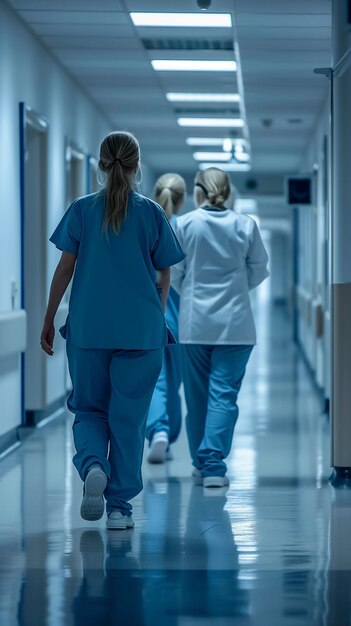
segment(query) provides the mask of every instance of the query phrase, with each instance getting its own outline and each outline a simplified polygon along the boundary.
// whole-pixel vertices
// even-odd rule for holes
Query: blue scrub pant
[[[185,344],[183,348],[183,377],[187,410],[186,426],[193,465],[201,471],[203,476],[224,476],[227,468],[223,460],[230,452],[235,425],[238,418],[238,411],[237,400],[247,365],[253,346],[241,345],[192,345]]]
[[[147,423],[146,436],[150,443],[156,432],[163,431],[167,432],[171,444],[176,440],[180,433],[182,417],[181,410],[181,400],[179,391],[182,379],[181,368],[181,346],[178,344],[168,346],[165,350],[163,363],[161,372],[155,388],[151,403]]]
[[[129,501],[143,489],[141,468],[147,416],[152,395],[162,365],[163,349],[146,351],[134,350],[80,349],[67,340],[67,356],[73,388],[67,403],[68,409],[76,415],[73,427],[74,442],[77,451],[73,461],[83,482],[90,467],[94,464],[100,464],[109,479],[105,492],[107,514],[116,509],[125,514],[130,514],[132,508]]]

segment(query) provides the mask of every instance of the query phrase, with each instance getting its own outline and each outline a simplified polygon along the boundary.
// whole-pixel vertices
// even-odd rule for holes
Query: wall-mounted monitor
[[[285,192],[287,204],[296,206],[301,205],[313,205],[313,177],[309,175],[299,175],[297,176],[290,176],[286,178]]]
[[[351,29],[351,0],[344,0],[345,4],[346,23],[346,27],[348,30]]]

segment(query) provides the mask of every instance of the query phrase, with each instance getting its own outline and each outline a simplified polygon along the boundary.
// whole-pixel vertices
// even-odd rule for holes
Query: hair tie
[[[118,162],[121,164],[122,164],[121,159],[117,158],[113,160],[113,163]]]
[[[208,191],[204,185],[202,183],[196,182],[195,185],[196,186],[200,187],[204,193],[207,198],[208,196]]]

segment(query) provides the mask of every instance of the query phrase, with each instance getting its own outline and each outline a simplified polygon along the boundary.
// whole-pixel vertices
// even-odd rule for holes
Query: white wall
[[[300,207],[299,211],[300,223],[300,269],[302,296],[309,304],[301,310],[300,340],[310,364],[315,373],[317,383],[324,391],[325,397],[330,397],[330,352],[329,339],[330,335],[329,278],[326,269],[330,260],[326,257],[328,246],[327,242],[328,234],[328,204],[325,191],[330,183],[330,170],[325,180],[325,169],[330,169],[330,164],[324,165],[324,144],[325,136],[329,137],[329,93],[327,95],[313,133],[301,161],[301,172],[311,172],[315,169],[315,203],[313,207]],[[316,338],[316,332],[314,312],[318,306],[322,306],[324,331],[322,338]]]
[[[19,169],[19,102],[24,101],[49,122],[48,152],[48,179],[49,193],[47,238],[53,230],[65,210],[65,136],[76,142],[85,151],[93,155],[97,154],[99,142],[106,132],[111,130],[111,124],[94,105],[84,92],[56,61],[11,9],[0,0],[0,145],[1,149],[0,192],[0,311],[11,310],[11,280],[16,280],[20,286],[20,192]],[[18,425],[20,421],[20,379],[18,359],[11,358],[0,364],[0,403],[3,409],[0,420],[0,435]],[[53,402],[62,391],[63,377],[60,372],[64,358],[62,348],[57,356],[48,365],[48,378],[49,382],[48,399]],[[52,245],[48,243],[48,288],[59,254]],[[18,295],[15,308],[21,307]]]

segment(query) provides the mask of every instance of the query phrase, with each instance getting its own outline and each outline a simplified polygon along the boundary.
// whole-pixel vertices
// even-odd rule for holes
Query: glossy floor
[[[284,314],[266,307],[261,309],[259,322],[261,341],[251,360],[241,397],[241,414],[228,464],[231,481],[229,490],[205,492],[202,487],[194,486],[190,478],[191,469],[184,434],[174,448],[174,460],[165,466],[144,467],[145,490],[134,502],[135,531],[105,531],[104,522],[86,523],[79,518],[81,484],[72,465],[71,416],[62,416],[40,430],[20,448],[0,463],[0,496],[1,510],[0,533],[0,625],[53,626],[87,625],[214,626],[236,625],[269,626],[345,626],[350,624],[351,594],[351,497],[349,493],[336,492],[328,485],[329,463],[329,440],[328,425],[305,368],[290,339],[290,329]]]

